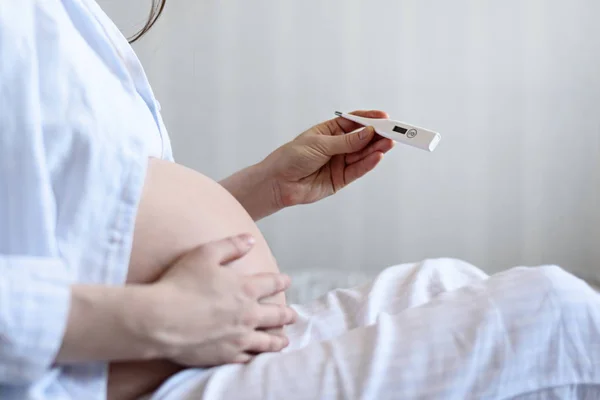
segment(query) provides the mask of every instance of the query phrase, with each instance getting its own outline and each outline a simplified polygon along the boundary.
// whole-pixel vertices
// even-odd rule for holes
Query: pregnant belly
[[[178,164],[152,158],[149,161],[147,174],[136,220],[128,277],[129,283],[148,283],[156,280],[180,255],[201,244],[242,233],[251,233],[257,242],[249,254],[231,264],[231,268],[237,268],[241,273],[248,274],[264,272],[278,272],[278,267],[266,241],[255,223],[238,201],[218,183],[195,171]],[[284,302],[284,296],[279,294],[273,301]]]
[[[257,242],[252,250],[243,258],[232,263],[228,268],[235,268],[244,274],[267,272],[278,272],[278,267],[265,239],[252,219],[234,197],[219,184],[195,171],[180,165],[157,159],[150,159],[135,224],[134,236],[127,281],[131,283],[149,283],[155,281],[180,256],[198,245],[241,233],[251,233]],[[108,391],[108,399],[130,400],[152,391],[169,376],[180,370],[178,366],[162,360],[111,364]],[[267,302],[285,303],[284,293],[263,300]]]

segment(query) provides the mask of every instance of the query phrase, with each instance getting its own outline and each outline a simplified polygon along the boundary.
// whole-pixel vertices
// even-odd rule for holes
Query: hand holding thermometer
[[[386,138],[424,150],[432,152],[438,144],[441,138],[439,133],[402,122],[388,119],[367,118],[336,111],[336,115],[365,126],[373,126],[376,133]]]

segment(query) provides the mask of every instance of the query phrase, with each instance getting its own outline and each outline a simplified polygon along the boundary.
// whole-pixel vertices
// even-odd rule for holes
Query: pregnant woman
[[[365,287],[334,291],[308,306],[286,306],[284,291],[290,286],[254,222],[285,207],[315,202],[334,193],[374,169],[393,143],[346,120],[333,119],[312,127],[259,162],[219,183],[175,163],[158,104],[135,54],[123,36],[93,0],[28,0],[0,2],[0,399],[169,399],[339,399],[377,399],[598,398],[600,380],[600,301],[597,294],[583,282],[555,266],[515,268],[492,277],[461,261],[442,259],[388,268]],[[362,116],[386,118],[382,111],[356,111]]]

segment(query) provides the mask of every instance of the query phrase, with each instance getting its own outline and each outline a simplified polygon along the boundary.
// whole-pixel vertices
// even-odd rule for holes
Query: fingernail
[[[359,135],[359,139],[362,140],[366,139],[370,134],[370,131],[371,127],[366,127],[360,131],[358,135]]]
[[[287,338],[283,337],[282,337],[278,339],[275,345],[275,347],[274,351],[278,351],[282,350],[286,347],[288,346],[289,342]]]
[[[255,240],[253,236],[249,234],[243,234],[239,236],[239,237],[242,242],[249,247],[253,246],[255,244]]]
[[[246,354],[240,354],[235,358],[234,363],[243,364],[250,362],[252,359],[252,357],[250,355]]]
[[[296,318],[296,313],[293,309],[289,308],[288,307],[288,312],[287,325],[292,324],[295,322]]]

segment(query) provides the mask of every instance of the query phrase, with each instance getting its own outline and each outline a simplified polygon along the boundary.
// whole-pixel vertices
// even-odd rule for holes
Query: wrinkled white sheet
[[[206,370],[190,369],[173,376],[150,399],[155,400],[241,399],[510,399],[600,399],[600,296],[584,282],[555,266],[517,267],[490,277],[469,264],[454,259],[432,259],[421,263],[400,265],[386,269],[370,283],[357,288],[332,291],[308,305],[296,306],[301,319],[287,330],[292,344],[284,353],[262,355],[246,366],[230,365]]]

